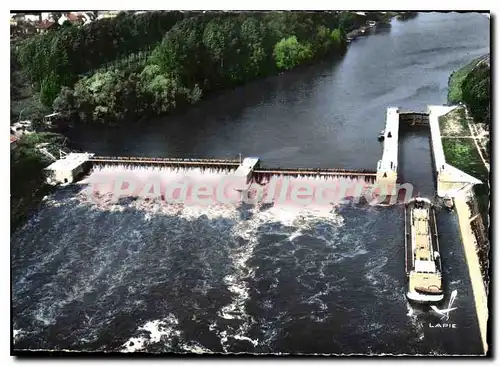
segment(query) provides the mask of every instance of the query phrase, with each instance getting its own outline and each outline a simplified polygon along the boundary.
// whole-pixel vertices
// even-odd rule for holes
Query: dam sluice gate
[[[233,188],[240,192],[247,191],[253,187],[268,185],[274,180],[279,180],[282,186],[294,181],[295,186],[302,185],[307,192],[307,185],[314,187],[326,183],[335,186],[337,194],[345,197],[364,196],[373,198],[384,197],[379,203],[396,203],[400,199],[407,200],[421,192],[413,192],[413,182],[402,182],[401,177],[401,140],[408,129],[429,127],[429,139],[434,181],[433,197],[453,196],[464,188],[481,182],[446,163],[442,146],[439,125],[439,116],[450,112],[455,107],[429,106],[425,112],[405,111],[395,107],[387,108],[385,127],[378,137],[382,142],[382,155],[375,170],[355,170],[335,168],[298,168],[266,167],[258,157],[249,157],[237,159],[223,159],[211,158],[199,159],[97,156],[90,153],[71,153],[46,168],[48,182],[54,184],[74,182],[91,171],[112,174],[126,173],[130,176],[137,174],[142,176],[155,175],[164,177],[199,176],[215,178],[231,178],[234,184]]]

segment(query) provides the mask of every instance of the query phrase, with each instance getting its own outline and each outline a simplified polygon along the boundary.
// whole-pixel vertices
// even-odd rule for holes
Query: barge
[[[407,298],[411,301],[419,303],[433,303],[440,302],[444,296],[442,288],[442,271],[434,208],[433,204],[429,199],[417,197],[409,201],[405,206],[405,243],[406,259],[405,264],[407,280]]]

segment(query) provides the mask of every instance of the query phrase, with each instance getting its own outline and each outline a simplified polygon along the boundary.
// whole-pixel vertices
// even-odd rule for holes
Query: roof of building
[[[84,16],[83,16],[79,14],[70,13],[66,16],[70,22],[78,21],[80,20],[84,20]]]
[[[43,21],[35,24],[36,28],[41,29],[47,29],[56,24],[56,22],[52,21],[50,21],[46,19],[46,20]]]
[[[10,143],[13,143],[17,141],[18,140],[16,136],[10,135]]]
[[[90,158],[94,154],[82,153],[70,153],[63,158],[56,161],[47,167],[45,170],[60,171],[71,171],[78,167]]]

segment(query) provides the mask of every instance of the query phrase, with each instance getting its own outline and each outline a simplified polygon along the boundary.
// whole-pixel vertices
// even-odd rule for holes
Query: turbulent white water
[[[387,211],[399,212],[400,208],[357,207],[348,205],[310,206],[259,204],[224,204],[198,205],[170,204],[160,200],[125,197],[117,201],[106,188],[99,192],[99,200],[88,194],[88,183],[100,179],[104,170],[96,170],[78,185],[66,187],[44,201],[44,207],[14,236],[13,263],[14,344],[21,348],[99,350],[114,350],[126,352],[284,352],[307,350],[328,353],[332,347],[343,352],[358,349],[351,337],[359,339],[372,351],[380,347],[387,349],[390,337],[398,337],[410,343],[424,339],[422,324],[418,317],[406,315],[403,278],[399,272],[399,262],[392,260],[394,252],[402,249],[398,234],[402,229],[402,222],[387,224]],[[299,335],[305,331],[324,335],[312,345]],[[191,174],[193,180],[219,179],[220,175]],[[410,324],[408,329],[397,324]]]

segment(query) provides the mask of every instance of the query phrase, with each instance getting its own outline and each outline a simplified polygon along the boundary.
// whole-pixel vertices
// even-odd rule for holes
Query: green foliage
[[[59,78],[59,82],[68,86],[77,79],[78,75],[99,67],[101,65],[114,60],[125,54],[138,51],[160,41],[163,36],[176,22],[184,17],[184,13],[176,12],[155,11],[137,15],[127,13],[115,18],[98,20],[88,25],[80,27],[70,26],[61,28],[56,31],[30,38],[21,43],[18,51],[20,66],[33,82],[41,84],[47,75],[54,74]]]
[[[177,78],[166,75],[161,72],[161,68],[157,65],[147,65],[140,74],[122,72],[117,70],[94,74],[90,77],[80,80],[73,89],[63,88],[54,102],[54,109],[66,117],[75,118],[83,122],[90,122],[108,124],[113,124],[123,120],[135,120],[148,115],[167,113],[180,106],[198,101],[201,96],[201,91],[196,84],[191,88],[184,87]]]
[[[449,103],[454,104],[461,102],[465,103],[469,109],[475,122],[485,123],[489,124],[491,119],[490,112],[490,67],[488,62],[482,62],[486,56],[482,56],[450,75],[448,99]]]
[[[27,216],[29,209],[36,205],[47,191],[43,169],[50,164],[46,157],[37,151],[36,144],[48,142],[52,148],[53,153],[62,146],[63,136],[55,134],[47,133],[36,134],[38,133],[31,134],[23,135],[17,143],[17,147],[11,152],[10,177],[11,213],[11,226],[13,230]]]
[[[339,28],[332,31],[330,37],[331,35],[331,39],[336,48],[340,48],[345,39],[345,36],[340,28]]]
[[[474,61],[470,63],[462,68],[452,73],[449,80],[448,101],[451,104],[456,104],[463,101],[462,96],[462,90],[461,86],[466,77],[473,68],[476,63],[475,59]]]
[[[209,13],[186,16],[166,32],[161,42],[151,53],[146,65],[134,70],[121,68],[100,71],[77,82],[72,89],[63,88],[54,102],[54,108],[65,116],[86,122],[116,123],[123,119],[136,120],[144,116],[167,113],[178,107],[198,101],[204,93],[237,85],[260,76],[273,74],[279,69],[289,69],[332,52],[343,53],[345,34],[339,29],[339,15],[335,13],[274,12],[270,13]]]
[[[462,95],[464,103],[467,105],[475,122],[490,123],[490,68],[488,64],[484,63],[479,65],[472,71],[468,74],[462,83]]]
[[[309,60],[313,57],[313,53],[311,49],[310,45],[306,45],[300,44],[295,36],[292,36],[287,39],[283,39],[276,44],[274,51],[274,56],[276,60],[276,64],[278,68],[283,69],[290,69],[295,67]]]
[[[268,60],[266,49],[266,39],[268,32],[266,25],[257,18],[251,18],[249,17],[242,22],[240,31],[243,47],[243,54],[246,56],[243,69],[244,71],[245,79],[251,79],[262,74],[267,74],[269,69],[267,66]]]
[[[332,39],[330,35],[330,31],[326,26],[321,25],[317,27],[317,33],[313,44],[314,50],[314,54],[319,56],[320,55],[324,55],[328,53],[331,49],[332,45]]]
[[[185,19],[176,24],[170,31],[166,33],[162,43],[154,50],[150,59],[151,64],[158,65],[163,73],[176,77],[180,77],[182,81],[189,85],[195,83],[203,68],[203,63],[206,59],[202,42],[204,26],[207,21],[205,17],[198,16]]]
[[[339,24],[340,28],[344,29],[347,33],[348,32],[352,30],[365,24],[366,20],[365,17],[360,16],[356,14],[353,12],[341,12],[340,15]]]
[[[51,74],[42,81],[40,89],[40,100],[44,106],[48,107],[52,107],[52,103],[56,98],[61,88],[60,84],[59,79],[55,74]]]
[[[469,138],[459,139],[461,138],[448,139],[444,138],[442,141],[446,161],[450,164],[484,182],[483,184],[475,186],[474,189],[483,218],[483,222],[488,222],[487,218],[488,214],[489,204],[490,199],[489,194],[489,188],[487,183],[489,180],[489,173],[482,161],[473,140]]]

